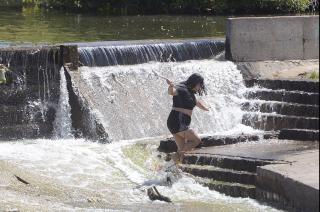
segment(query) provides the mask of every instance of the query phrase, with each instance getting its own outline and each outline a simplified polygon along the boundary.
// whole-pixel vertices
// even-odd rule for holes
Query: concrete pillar
[[[239,62],[244,62],[270,60],[292,60],[315,59],[319,59],[319,16],[285,16],[281,17],[256,17],[228,18],[227,23],[226,48],[226,59]]]
[[[78,69],[79,57],[78,50],[78,46],[76,45],[70,45],[66,46],[62,45],[60,47],[61,52],[62,64],[63,66],[67,66],[71,71],[77,71]]]

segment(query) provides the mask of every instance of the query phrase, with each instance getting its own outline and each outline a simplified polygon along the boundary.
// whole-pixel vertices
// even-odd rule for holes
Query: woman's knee
[[[202,142],[201,139],[193,129],[189,129],[188,131],[188,135],[189,139],[199,144]]]

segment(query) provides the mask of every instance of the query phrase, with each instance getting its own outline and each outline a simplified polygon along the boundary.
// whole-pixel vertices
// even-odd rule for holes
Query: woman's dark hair
[[[204,79],[200,74],[196,73],[192,74],[187,80],[188,81],[185,81],[186,86],[191,90],[192,89],[198,84],[200,83],[201,88],[200,89],[198,92],[198,93],[201,97],[203,94],[207,94],[206,88],[204,83]]]

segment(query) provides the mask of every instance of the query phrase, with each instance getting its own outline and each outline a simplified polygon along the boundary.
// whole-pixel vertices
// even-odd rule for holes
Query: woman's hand
[[[168,90],[168,94],[174,96],[178,95],[177,94],[177,92],[175,88],[174,87],[174,83],[170,80],[166,78],[165,78],[168,85],[169,85]]]
[[[169,86],[173,87],[174,85],[172,81],[166,78],[166,81]]]
[[[202,100],[198,100],[196,106],[203,110],[208,112],[209,110],[210,112],[210,107],[205,106],[205,105]]]

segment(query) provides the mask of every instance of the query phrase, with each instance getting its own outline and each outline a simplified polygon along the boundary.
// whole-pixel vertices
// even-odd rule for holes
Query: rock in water
[[[169,200],[171,199],[160,194],[155,186],[152,187],[147,190],[148,197],[149,195],[150,200],[154,201],[157,200],[167,202],[169,203],[173,201]]]

